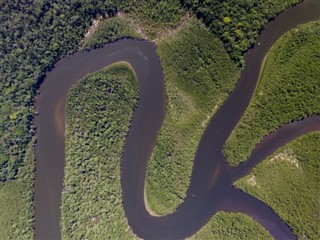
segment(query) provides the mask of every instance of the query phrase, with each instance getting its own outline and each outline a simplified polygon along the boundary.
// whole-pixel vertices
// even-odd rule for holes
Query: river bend
[[[217,211],[242,212],[250,216],[267,229],[275,239],[294,239],[288,226],[268,206],[247,194],[233,188],[232,183],[250,172],[254,166],[285,144],[306,133],[320,130],[320,117],[314,117],[286,125],[263,139],[246,162],[234,168],[227,165],[221,150],[226,140],[246,109],[254,93],[263,59],[274,42],[285,32],[299,24],[320,19],[320,0],[308,0],[285,11],[268,24],[257,40],[258,44],[245,55],[246,66],[237,84],[232,93],[210,122],[201,139],[195,158],[191,180],[186,199],[175,213],[161,217],[151,216],[145,208],[144,199],[144,188],[146,165],[156,141],[157,134],[162,124],[165,113],[165,93],[163,76],[155,45],[146,41],[125,39],[88,52],[77,53],[58,62],[40,87],[40,93],[36,101],[37,110],[40,114],[36,119],[38,143],[36,153],[35,210],[35,227],[36,239],[60,239],[60,205],[63,182],[65,131],[65,105],[67,94],[72,85],[87,74],[119,61],[126,61],[131,64],[137,75],[139,83],[139,100],[126,141],[123,158],[121,162],[121,181],[123,192],[123,202],[129,225],[138,236],[145,239],[180,239],[190,236],[200,229]]]

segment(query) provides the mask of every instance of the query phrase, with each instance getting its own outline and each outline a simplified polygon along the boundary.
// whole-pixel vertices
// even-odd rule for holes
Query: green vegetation
[[[262,0],[227,0],[223,1],[219,0],[208,0],[204,1],[192,0],[182,0],[183,5],[187,8],[192,9],[198,17],[202,19],[209,28],[223,41],[225,48],[233,59],[238,63],[243,64],[243,55],[254,43],[261,30],[265,25],[269,19],[273,18],[277,14],[287,8],[301,1],[302,0],[274,0],[270,1]]]
[[[117,9],[110,0],[107,4],[101,1],[93,0],[84,2],[78,1],[67,2],[59,0],[60,1],[35,1],[31,4],[30,1],[0,1],[0,7],[1,11],[0,16],[0,74],[1,78],[0,85],[0,180],[5,181],[9,179],[14,179],[25,156],[27,146],[35,132],[35,128],[32,123],[34,110],[33,103],[38,85],[42,80],[46,71],[53,67],[53,65],[60,57],[78,49],[78,45],[86,29],[90,26],[92,19],[107,12]]]
[[[184,13],[183,7],[181,5],[179,0],[139,0],[131,7],[128,13],[128,18],[130,18],[136,25],[140,26],[143,31],[150,39],[154,39],[160,34],[165,31],[169,28],[173,28],[179,24],[180,20]]]
[[[270,51],[266,59],[260,79],[254,96],[247,110],[228,140],[224,149],[225,154],[232,165],[235,165],[242,161],[246,160],[248,156],[256,144],[260,142],[263,137],[273,131],[277,128],[291,121],[303,118],[320,113],[320,84],[319,80],[320,72],[319,64],[320,34],[320,22],[313,22],[299,27],[290,31],[282,36],[275,44]]]
[[[33,238],[33,187],[35,159],[34,145],[34,141],[31,142],[17,177],[18,179],[14,181],[9,181],[5,183],[0,183],[0,231],[0,239],[23,239],[28,240]]]
[[[162,127],[158,136],[156,146],[147,168],[146,190],[147,198],[150,208],[158,214],[164,214],[172,212],[185,198],[186,190],[189,184],[196,148],[207,124],[217,109],[225,99],[239,77],[239,71],[222,46],[219,40],[195,19],[191,19],[177,34],[166,39],[159,44],[158,49],[166,81],[167,105],[167,113]]]
[[[45,76],[46,71],[52,68],[55,62],[62,57],[79,49],[79,44],[83,38],[84,34],[91,24],[92,20],[100,16],[114,16],[118,11],[122,11],[142,24],[153,35],[168,27],[173,27],[178,24],[184,12],[178,0],[173,1],[165,0],[158,1],[154,0],[150,1],[144,0],[139,1],[133,0],[122,1],[116,0],[105,1],[93,0],[83,1],[77,0],[70,2],[60,0],[52,1],[36,1],[32,2],[25,0],[21,1],[0,1],[0,74],[1,78],[0,87],[0,180],[5,181],[9,179],[14,179],[23,160],[26,152],[26,147],[35,133],[35,127],[32,122],[34,111],[33,103],[37,88]],[[190,6],[198,12],[198,5],[194,3],[184,4]],[[297,0],[291,0],[280,5],[279,9]],[[224,31],[217,31],[217,36],[221,37]],[[276,1],[265,1],[271,6],[279,6],[270,3]],[[238,1],[233,1],[231,5],[238,6]],[[247,16],[242,11],[236,11],[242,16]],[[220,13],[220,8],[211,8]],[[230,23],[234,22],[234,17],[230,15],[231,19]],[[204,8],[209,1],[206,1],[202,7]],[[255,5],[251,6],[255,10]],[[257,9],[258,14],[260,9]]]
[[[141,37],[138,33],[133,30],[133,27],[130,22],[126,19],[118,17],[112,17],[102,21],[102,22],[98,24],[97,28],[89,38],[85,39],[84,40],[82,48],[96,48],[101,46],[105,43],[111,42],[117,40],[117,39],[126,37],[141,38]]]
[[[114,16],[118,10],[130,13],[137,4],[135,0],[122,1],[116,0],[104,1],[94,0],[82,1],[78,0],[65,2],[61,0],[49,1],[30,1],[23,0],[19,1],[0,1],[0,113],[0,168],[1,196],[6,194],[6,201],[0,201],[5,206],[1,209],[21,209],[15,205],[21,202],[21,206],[32,205],[32,192],[28,186],[22,187],[22,180],[16,179],[22,175],[18,172],[31,170],[28,174],[33,174],[33,169],[21,170],[28,152],[33,150],[26,148],[35,134],[35,127],[33,121],[35,92],[43,80],[47,71],[52,68],[57,60],[73,52],[77,51],[85,33],[91,24],[92,20],[104,15]],[[9,239],[15,239],[24,238],[22,232],[17,232],[18,227],[23,232],[26,228],[20,225],[20,219],[16,224],[12,224],[12,219],[18,215],[4,212],[0,216],[1,226],[6,226],[5,230],[1,231],[1,237],[8,233],[19,233],[20,235],[9,234]],[[118,20],[110,20],[118,23],[116,31],[122,30],[126,36],[127,28]],[[160,17],[165,25],[166,12],[160,16],[155,14],[149,19]],[[24,221],[27,226],[33,218],[33,212],[31,208],[28,219]],[[110,35],[99,35],[105,41]],[[110,28],[111,37],[121,34],[112,33]],[[168,12],[174,18],[174,13]],[[26,239],[30,239],[30,232]],[[138,1],[142,10],[141,1]],[[14,179],[18,182],[9,182]],[[149,4],[146,0],[143,4]],[[29,201],[28,205],[25,201]]]
[[[306,135],[281,148],[274,154],[256,167],[250,175],[236,182],[236,186],[265,202],[273,208],[279,215],[292,229],[294,234],[300,239],[320,239],[320,197],[320,183],[320,162],[319,160],[320,152],[319,148],[320,144],[320,132]]]
[[[249,240],[261,240],[272,239],[268,232],[263,228],[256,222],[249,217],[244,214],[240,213],[231,213],[219,212],[199,231],[193,236],[188,240],[210,240],[214,239],[233,240],[240,240],[244,239]]]
[[[35,127],[33,122],[34,106],[34,99],[38,86],[44,78],[47,70],[51,69],[57,60],[79,48],[79,43],[90,24],[93,18],[108,13],[112,14],[117,8],[117,0],[106,2],[94,0],[65,2],[60,0],[54,1],[23,1],[0,1],[0,114],[0,189],[1,203],[0,226],[1,238],[12,239],[31,239],[33,234],[32,223],[34,215],[32,204],[33,200],[33,164],[29,160],[29,156],[33,150],[31,141],[35,134]]]
[[[69,93],[67,102],[66,113],[67,126],[66,149],[65,187],[62,200],[62,233],[64,239],[100,239],[102,235],[104,239],[131,239],[136,238],[128,227],[122,204],[120,177],[120,160],[130,120],[138,99],[138,84],[134,73],[128,64],[118,63],[97,72],[89,75],[75,85]]]
[[[177,0],[173,1],[165,0],[158,1],[134,0],[121,1],[117,0],[103,1],[94,0],[82,1],[78,0],[70,1],[31,1],[23,0],[19,1],[0,1],[0,151],[0,183],[1,209],[5,209],[0,215],[1,237],[6,235],[8,239],[32,238],[32,230],[31,225],[33,217],[32,201],[33,163],[33,139],[35,132],[35,127],[33,123],[34,105],[35,94],[47,71],[52,68],[57,60],[76,51],[82,46],[84,34],[90,26],[93,19],[106,16],[112,17],[116,15],[118,11],[123,12],[135,22],[141,25],[148,35],[152,38],[168,28],[172,28],[178,25],[185,12]],[[211,108],[200,107],[205,100],[204,96],[194,96],[201,92],[202,83],[189,84],[188,87],[198,86],[195,95],[185,89],[186,85],[177,81],[168,81],[168,97],[173,99],[174,93],[178,93],[176,103],[171,101],[168,112],[172,112],[172,121],[183,124],[177,138],[188,137],[187,131],[197,125],[197,130],[193,130],[196,135],[191,137],[191,144],[184,141],[176,142],[174,147],[176,155],[189,156],[188,159],[193,159],[194,152],[202,131],[215,110]],[[225,78],[229,87],[237,79],[230,76],[237,71],[228,60],[221,60],[225,54],[219,47],[216,61],[216,49],[211,50],[215,53],[207,58],[193,59],[198,50],[193,48],[194,52],[188,54],[186,66],[191,67],[191,61],[199,61],[198,66],[193,73],[194,81],[198,81],[197,74],[202,77],[202,72],[207,72],[210,77],[212,73],[217,74],[213,81]],[[130,29],[127,20],[121,20],[117,18],[111,18],[100,26],[92,37],[92,41],[84,42],[85,47],[98,47],[103,42],[108,42],[123,36],[136,36]],[[102,227],[103,221],[93,217],[93,223],[88,224],[88,233],[101,231],[102,234],[106,229]],[[234,15],[228,15],[218,20],[226,23],[231,36],[235,32],[241,35],[239,31],[232,28],[235,19]],[[234,42],[227,38],[225,44],[229,53],[233,53],[233,59],[239,59]],[[217,93],[211,103],[219,105],[229,89],[223,93],[215,92],[210,88],[209,94]],[[200,15],[200,11],[194,4],[193,9],[214,31],[215,25],[210,25],[210,19]],[[276,12],[294,1],[289,0],[283,5],[276,5],[267,1],[269,6],[280,6]],[[64,228],[72,227],[67,220],[76,216],[66,216]],[[224,32],[218,27],[219,31],[215,32],[220,39],[224,39]],[[183,172],[189,174],[192,163],[188,160],[187,166]],[[75,210],[80,218],[88,216],[88,212],[79,214],[74,203]],[[179,201],[174,200],[173,206],[180,202],[185,193],[181,193]],[[211,73],[211,61],[218,64]],[[168,70],[165,76],[169,76],[175,74],[172,70]],[[122,234],[130,234],[123,237],[131,235],[130,231],[123,230]],[[218,63],[226,61],[227,65],[221,67]],[[89,155],[87,150],[78,155]],[[186,69],[184,77],[192,71]],[[114,225],[112,229],[125,229]],[[81,191],[89,191],[87,185]],[[205,0],[203,7],[210,2]],[[194,112],[190,118],[189,111]],[[70,171],[70,179],[74,178]],[[236,6],[238,1],[231,3]],[[202,68],[203,63],[208,69]],[[74,174],[80,171],[76,168]],[[117,132],[112,134],[119,137]],[[218,14],[220,8],[216,8]],[[228,69],[232,70],[228,75]],[[222,47],[219,42],[217,46]],[[235,42],[239,42],[236,37]],[[263,16],[272,16],[268,14]]]

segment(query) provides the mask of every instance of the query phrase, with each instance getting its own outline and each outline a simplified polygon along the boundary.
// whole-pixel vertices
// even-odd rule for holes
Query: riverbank
[[[318,94],[320,89],[318,78],[320,72],[317,62],[320,45],[320,22],[312,22],[298,27],[289,31],[280,38],[270,51],[266,59],[256,93],[247,111],[228,140],[225,150],[228,160],[234,164],[238,164],[243,159],[247,158],[254,147],[262,138],[288,122],[314,115],[320,112],[319,102],[320,98]],[[298,238],[319,239],[319,231],[318,210],[320,206],[320,201],[314,197],[320,194],[320,190],[317,183],[319,179],[318,169],[319,143],[319,133],[313,133],[302,137],[283,147],[256,167],[251,174],[236,182],[235,186],[258,198],[272,207],[291,228]]]
[[[140,34],[135,31],[133,26],[128,19],[123,17],[115,16],[116,17],[111,17],[97,22],[99,23],[95,26],[95,30],[84,39],[81,44],[80,50],[96,48],[101,47],[105,44],[123,38],[129,37],[139,39],[143,38]]]
[[[138,95],[138,86],[136,77],[130,65],[122,62],[107,67],[87,76],[74,85],[68,95],[66,107],[66,118],[67,124],[66,129],[66,159],[64,189],[62,200],[62,237],[68,239],[91,238],[101,236],[107,238],[132,239],[136,238],[128,226],[123,207],[120,180],[120,162],[122,151],[134,108],[136,107]]]
[[[281,148],[271,156],[253,169],[252,173],[235,183],[235,186],[250,194],[266,203],[276,211],[279,215],[289,226],[298,239],[320,239],[320,223],[319,219],[320,213],[320,199],[316,196],[320,196],[320,189],[319,184],[320,176],[319,171],[320,165],[319,160],[320,152],[319,148],[320,142],[320,133],[316,132],[303,136]]]
[[[266,230],[259,224],[251,218],[244,214],[240,213],[231,213],[219,212],[214,215],[210,221],[192,237],[188,238],[188,240],[210,240],[214,239],[233,240],[244,240],[242,239],[250,240],[254,240],[258,239],[263,240],[271,240],[272,238]]]
[[[285,34],[277,41],[269,52],[262,70],[259,82],[256,89],[255,94],[248,108],[227,141],[224,148],[224,152],[228,160],[232,165],[236,165],[247,159],[255,145],[260,142],[262,138],[289,122],[314,115],[320,112],[320,107],[318,103],[320,100],[320,96],[317,94],[320,90],[320,86],[318,82],[318,77],[320,73],[317,62],[317,51],[320,47],[319,26],[319,22],[302,25],[292,30]]]
[[[146,195],[149,206],[157,215],[164,215],[172,212],[184,201],[191,176],[194,158],[200,139],[210,120],[214,114],[222,104],[234,86],[239,77],[239,70],[223,48],[222,43],[197,20],[192,17],[175,35],[169,36],[158,44],[158,52],[165,77],[167,101],[166,114],[164,122],[158,135],[156,145],[148,164],[146,176]]]

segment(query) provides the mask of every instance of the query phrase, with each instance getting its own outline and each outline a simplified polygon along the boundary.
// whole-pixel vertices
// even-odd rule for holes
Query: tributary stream
[[[245,59],[246,66],[232,93],[210,122],[200,141],[195,158],[191,180],[186,199],[173,214],[161,217],[151,216],[145,208],[144,197],[144,189],[146,166],[155,144],[157,135],[164,119],[166,101],[163,75],[155,45],[146,41],[125,39],[106,45],[102,48],[74,54],[57,62],[54,69],[48,73],[40,88],[40,94],[35,101],[39,114],[36,118],[38,143],[37,148],[35,195],[35,227],[36,239],[60,239],[60,205],[63,183],[65,160],[65,104],[67,95],[72,85],[85,76],[115,62],[126,61],[131,64],[138,77],[139,85],[139,103],[134,113],[121,162],[121,179],[124,209],[133,232],[143,239],[183,239],[195,233],[218,211],[235,212],[242,212],[250,216],[267,229],[275,239],[294,239],[289,227],[267,205],[232,186],[233,182],[249,173],[253,167],[283,145],[308,132],[320,130],[320,117],[314,117],[286,125],[265,138],[255,149],[247,161],[237,167],[231,167],[226,163],[221,150],[226,140],[244,113],[254,93],[263,60],[270,48],[281,35],[297,25],[320,19],[320,0],[308,0],[283,12],[266,26],[257,40],[256,46],[247,53]]]

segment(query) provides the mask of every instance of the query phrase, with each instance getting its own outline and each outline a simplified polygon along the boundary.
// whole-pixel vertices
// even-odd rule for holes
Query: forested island
[[[71,55],[78,51],[87,51],[124,38],[146,39],[155,43],[164,75],[166,100],[166,115],[146,170],[145,199],[149,212],[155,215],[165,215],[175,212],[177,207],[184,202],[192,173],[194,157],[200,140],[210,121],[235,87],[245,63],[245,54],[253,45],[266,24],[284,10],[300,2],[299,0],[277,1],[214,0],[206,1],[185,0],[179,1],[157,0],[97,1],[25,1],[0,3],[0,54],[1,88],[0,141],[0,231],[3,239],[31,239],[35,237],[34,190],[37,134],[36,116],[42,113],[36,111],[35,103],[39,87],[58,60]],[[137,76],[128,63],[120,62],[88,75],[74,86],[68,95],[66,107],[66,164],[61,206],[61,230],[63,239],[138,239],[128,224],[122,204],[122,195],[120,173],[120,163],[132,115],[137,106],[139,99]],[[227,162],[235,166],[246,160],[254,148],[265,136],[288,123],[317,115],[320,111],[318,104],[320,31],[319,22],[312,22],[298,27],[284,34],[276,43],[265,58],[256,90],[248,108],[228,139],[223,149]],[[256,167],[250,174],[234,183],[235,187],[249,193],[269,205],[292,230],[297,238],[319,239],[319,211],[320,203],[316,196],[320,194],[319,183],[319,133],[312,133],[301,137],[282,147]],[[189,239],[271,239],[270,234],[254,220],[242,213],[219,212],[198,232]]]

